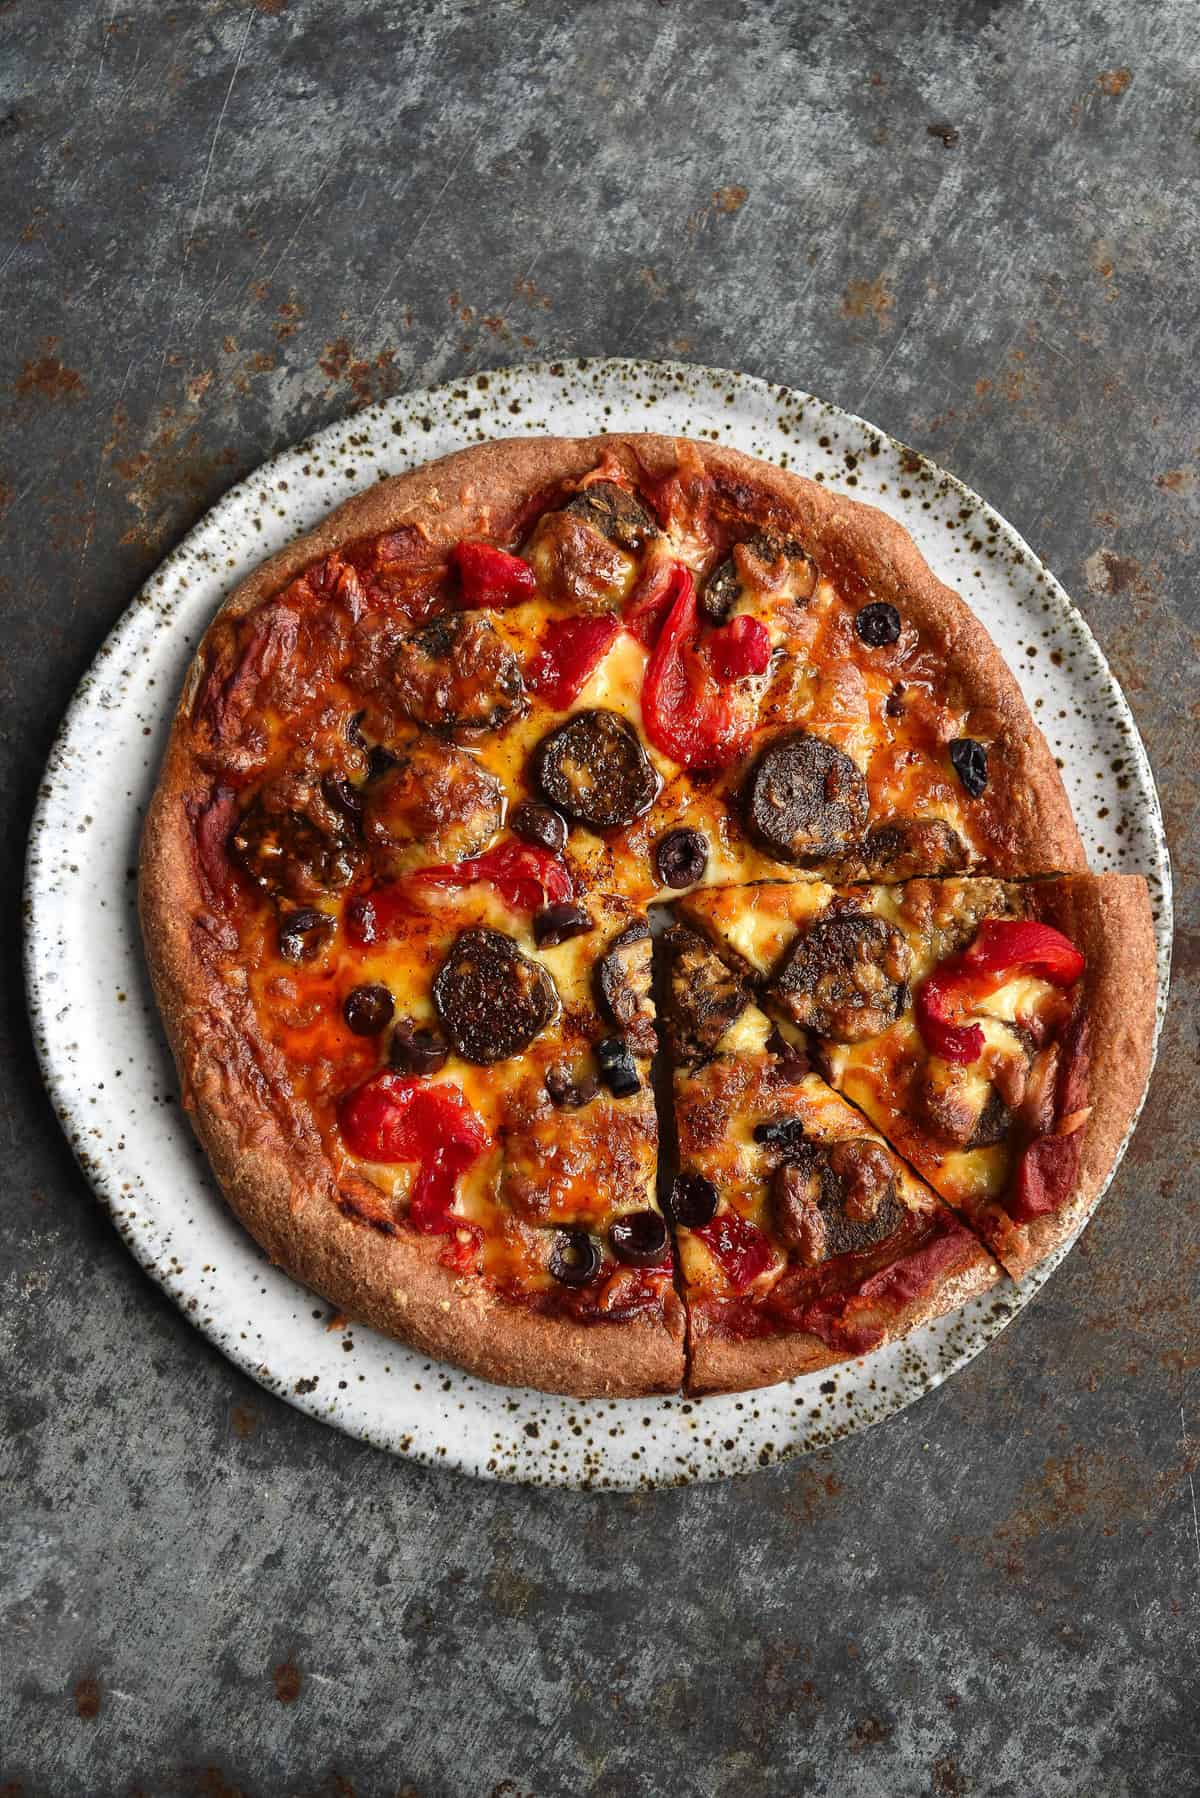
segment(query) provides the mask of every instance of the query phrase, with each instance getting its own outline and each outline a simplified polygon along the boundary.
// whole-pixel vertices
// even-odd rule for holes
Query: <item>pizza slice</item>
[[[1154,1027],[1156,982],[1154,944],[1147,886],[1140,877],[1083,875],[1022,884],[968,877],[856,886],[764,884],[748,892],[695,893],[681,901],[680,912],[752,980],[785,1037],[806,1047],[833,1086],[855,1104],[950,1205],[970,1223],[1015,1278],[1069,1237],[1097,1197],[1144,1092]]]
[[[277,826],[268,851],[255,800],[230,833],[243,979],[223,998],[246,1008],[258,1046],[255,1079],[290,1123],[295,1151],[313,1134],[312,1183],[282,1213],[261,1202],[273,1152],[264,1129],[255,1154],[231,1167],[224,1155],[223,1107],[212,1098],[229,1083],[215,1056],[199,1039],[188,1074],[193,1092],[208,1096],[198,1119],[236,1206],[270,1251],[350,1313],[494,1379],[586,1394],[677,1388],[683,1373],[683,1319],[674,1287],[671,1238],[656,1200],[658,1130],[650,1067],[656,1044],[649,931],[643,913],[619,896],[568,898],[561,864],[512,838],[495,854],[381,878],[360,868],[343,891],[326,886],[298,904],[307,836]]]
[[[689,1319],[688,1389],[699,1394],[768,1384],[868,1352],[985,1291],[1000,1277],[1000,1269],[975,1237],[849,1103],[839,1097],[772,1025],[753,999],[751,982],[719,957],[706,938],[682,923],[667,934],[668,976],[665,1029],[672,1062],[679,1170],[667,1201],[677,1239]]]

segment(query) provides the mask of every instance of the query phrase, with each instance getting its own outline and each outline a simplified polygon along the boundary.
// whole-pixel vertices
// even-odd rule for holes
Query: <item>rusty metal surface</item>
[[[209,0],[117,6],[0,2],[0,573],[5,935],[3,1528],[0,1532],[0,1792],[294,1794],[923,1794],[1109,1798],[1200,1792],[1195,1703],[1200,1596],[1196,974],[1196,558],[1200,449],[1194,280],[1200,121],[1192,7],[970,3],[904,13],[879,0],[820,8],[615,0],[600,5]],[[102,636],[160,556],[235,477],[317,425],[377,396],[527,355],[680,355],[806,386],[868,416],[957,471],[1015,522],[1079,599],[1133,705],[1160,783],[1179,886],[1175,996],[1148,1110],[1116,1184],[1079,1248],[1040,1298],[980,1361],[908,1413],[826,1455],[723,1486],[609,1499],[486,1486],[386,1459],[273,1402],[216,1355],[135,1269],[77,1173],[34,1072],[17,969],[19,846],[55,723]]]

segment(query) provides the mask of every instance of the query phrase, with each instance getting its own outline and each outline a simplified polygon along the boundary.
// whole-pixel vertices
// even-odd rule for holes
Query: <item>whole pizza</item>
[[[1141,878],[1090,874],[1055,762],[999,652],[962,600],[937,581],[904,531],[884,514],[724,446],[648,435],[490,442],[379,483],[260,567],[224,604],[193,660],[143,839],[140,897],[149,963],[191,1117],[231,1206],[271,1257],[341,1310],[492,1381],[578,1395],[748,1389],[867,1352],[1035,1264],[1069,1236],[1097,1197],[1142,1098],[1154,1026],[1155,963],[1148,894]]]

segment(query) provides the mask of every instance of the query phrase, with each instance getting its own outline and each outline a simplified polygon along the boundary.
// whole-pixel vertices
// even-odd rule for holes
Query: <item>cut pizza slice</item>
[[[672,1242],[656,1198],[658,1129],[650,1070],[656,1044],[649,927],[639,910],[614,895],[541,904],[550,858],[528,857],[518,844],[509,856],[430,869],[353,890],[301,911],[258,904],[241,927],[251,1000],[267,1045],[286,1066],[288,1085],[317,1126],[332,1175],[329,1203],[351,1236],[326,1220],[320,1287],[350,1311],[494,1378],[587,1393],[672,1389],[682,1377],[683,1317],[674,1287]]]
[[[679,1169],[667,1202],[676,1233],[689,1320],[688,1389],[699,1394],[765,1385],[866,1353],[985,1292],[1002,1273],[974,1234],[777,1032],[753,1000],[750,982],[725,963],[701,934],[677,923],[667,935],[666,1038],[672,1062]]]
[[[1027,883],[963,877],[910,881],[898,886],[762,885],[747,892],[695,893],[679,909],[755,986],[786,1039],[805,1047],[834,1087],[854,1103],[979,1234],[1015,1278],[1070,1237],[1099,1194],[1145,1089],[1154,1027],[1156,982],[1154,943],[1147,887],[1139,876],[1071,876]]]

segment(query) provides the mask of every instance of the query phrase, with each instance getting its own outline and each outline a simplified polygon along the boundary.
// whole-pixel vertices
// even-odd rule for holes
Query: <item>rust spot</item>
[[[53,352],[57,339],[47,338],[44,342],[44,352],[38,359],[26,361],[22,372],[15,382],[15,393],[22,398],[39,398],[51,402],[76,401],[88,391],[79,373],[65,365]]]
[[[273,1669],[273,1678],[276,1697],[281,1704],[292,1704],[298,1699],[301,1689],[301,1676],[299,1670],[292,1661],[288,1660]]]
[[[268,16],[279,16],[287,10],[288,0],[255,0],[256,7],[259,12]]]
[[[945,122],[935,122],[927,125],[926,130],[928,136],[939,140],[947,150],[957,145],[961,135],[956,128]]]
[[[749,196],[749,191],[745,186],[738,184],[724,185],[712,192],[712,200],[716,208],[728,215],[734,215],[742,208]]]
[[[12,504],[15,497],[15,490],[4,481],[0,481],[0,515]]]
[[[97,1679],[91,1676],[82,1678],[75,1684],[74,1695],[75,1706],[78,1716],[85,1721],[92,1721],[98,1716],[101,1706],[101,1686]]]
[[[959,1770],[956,1762],[950,1756],[943,1756],[934,1761],[931,1768],[933,1791],[938,1794],[944,1794],[946,1798],[966,1798],[969,1788],[965,1777]]]
[[[186,387],[187,398],[192,403],[198,405],[202,400],[211,385],[214,378],[213,370],[209,369],[202,371],[187,382]]]
[[[248,1439],[256,1433],[260,1421],[259,1414],[252,1408],[239,1405],[234,1405],[231,1410],[230,1416],[231,1426],[235,1435],[241,1439]]]
[[[1197,483],[1196,468],[1190,464],[1179,468],[1167,471],[1155,477],[1156,485],[1166,491],[1181,495],[1189,495],[1195,490]],[[0,506],[3,506],[3,488],[0,486]]]
[[[1120,97],[1126,92],[1132,80],[1132,71],[1127,67],[1123,66],[1100,72],[1096,84],[1102,93],[1110,97]]]
[[[513,284],[513,292],[514,296],[523,300],[531,306],[536,306],[544,310],[550,309],[551,303],[549,296],[539,290],[532,279],[516,279]]]
[[[887,277],[881,274],[872,280],[850,280],[844,291],[841,304],[841,311],[844,317],[859,319],[871,316],[881,328],[889,328],[895,301]]]
[[[398,391],[403,382],[400,372],[394,367],[395,351],[389,349],[378,352],[373,359],[355,356],[347,338],[341,337],[326,344],[324,352],[317,364],[330,380],[344,383],[349,386],[358,406],[365,406],[385,398]]]
[[[888,1740],[893,1733],[893,1725],[875,1717],[869,1717],[859,1721],[850,1733],[850,1741],[852,1748],[878,1745]]]
[[[1099,549],[1085,560],[1084,568],[1089,588],[1097,594],[1116,595],[1129,589],[1137,580],[1141,573],[1141,567],[1135,559],[1119,555],[1108,549]]]

